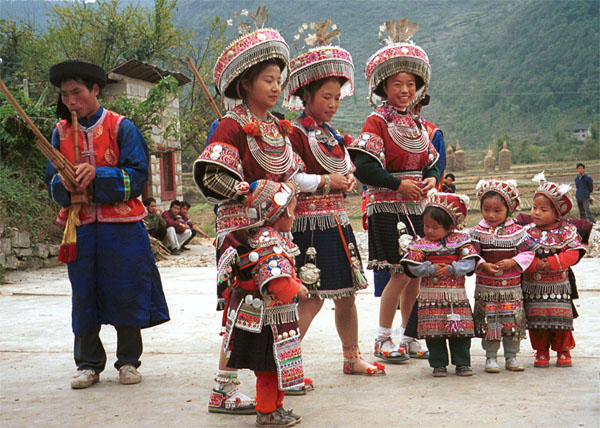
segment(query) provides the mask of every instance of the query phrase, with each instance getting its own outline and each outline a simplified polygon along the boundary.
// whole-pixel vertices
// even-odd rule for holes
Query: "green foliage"
[[[0,162],[0,219],[5,226],[18,228],[22,230],[30,230],[34,237],[43,236],[56,239],[60,234],[59,228],[54,223],[56,212],[56,207],[49,199],[45,187],[38,176]]]
[[[45,158],[36,146],[34,133],[29,128],[24,121],[17,113],[6,97],[2,96],[0,100],[0,163],[23,169],[41,175],[45,169],[46,163]],[[45,104],[47,91],[43,92],[37,101],[29,98],[21,89],[10,91],[17,101],[43,134],[49,139],[55,126],[54,109]]]
[[[184,165],[191,165],[204,148],[207,135],[212,123],[217,117],[210,104],[208,99],[202,90],[198,82],[194,81],[185,88],[180,104],[180,112],[182,155],[182,161]],[[200,26],[206,30],[201,41],[197,40],[187,45],[185,50],[186,54],[181,58],[189,57],[208,88],[211,88],[213,66],[221,52],[225,49],[225,41],[224,34],[227,26],[218,15]],[[220,104],[218,95],[212,94],[218,106]],[[221,114],[226,113],[221,110]]]
[[[599,134],[600,136],[599,128],[599,124],[600,123],[596,122],[591,125],[591,135],[586,137],[584,141],[583,152],[583,159],[600,159],[600,141]]]
[[[163,134],[163,138],[167,139],[171,138],[178,139],[179,118],[169,118],[165,121],[162,114],[171,100],[179,95],[179,87],[176,79],[172,75],[162,79],[150,89],[146,98],[142,102],[132,98],[121,96],[104,104],[109,109],[115,111],[128,117],[141,131],[150,149],[152,142],[151,134],[153,127],[167,124]]]

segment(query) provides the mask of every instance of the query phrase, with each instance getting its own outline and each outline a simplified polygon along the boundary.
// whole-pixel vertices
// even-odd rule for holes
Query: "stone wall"
[[[0,270],[5,269],[13,270],[32,269],[44,267],[50,267],[60,265],[57,257],[60,246],[56,244],[40,243],[31,241],[31,237],[29,232],[22,232],[15,228],[6,228],[0,224]]]

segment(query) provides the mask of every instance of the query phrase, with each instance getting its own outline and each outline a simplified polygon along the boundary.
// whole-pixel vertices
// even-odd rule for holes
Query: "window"
[[[175,152],[165,152],[161,158],[160,166],[161,170],[161,199],[164,201],[176,199],[175,164]]]

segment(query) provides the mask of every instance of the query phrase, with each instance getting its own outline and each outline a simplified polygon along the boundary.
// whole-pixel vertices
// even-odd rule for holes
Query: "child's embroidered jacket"
[[[565,221],[561,220],[556,228],[547,230],[538,227],[534,224],[530,224],[526,228],[529,234],[537,243],[536,256],[528,269],[523,275],[523,288],[527,321],[529,329],[573,330],[573,312],[572,295],[573,291],[569,279],[569,268],[577,263],[584,255],[586,251],[581,242],[575,226]],[[547,259],[551,270],[544,271],[538,270],[539,261]]]
[[[524,339],[526,332],[526,321],[521,284],[522,273],[529,267],[535,255],[534,251],[535,243],[523,227],[517,224],[510,218],[501,226],[492,229],[484,219],[469,231],[472,240],[482,258],[481,262],[496,263],[506,259],[512,259],[517,263],[516,267],[491,275],[479,270],[476,276],[475,301],[474,314],[476,335],[490,341],[499,341],[504,336],[514,336],[516,340]]]
[[[402,260],[406,273],[410,276],[422,278],[420,295],[417,300],[418,304],[418,338],[474,337],[474,326],[471,308],[465,289],[465,275],[473,273],[476,263],[480,258],[467,233],[453,232],[440,241],[432,241],[426,238],[421,238],[410,244],[409,251]],[[447,279],[441,280],[435,276],[435,263],[448,264],[450,274]]]
[[[232,233],[224,240],[224,251],[219,261],[218,270],[218,283],[229,282],[230,286],[226,294],[227,302],[224,313],[225,326],[224,331],[225,338],[224,345],[226,354],[231,348],[235,339],[235,330],[239,329],[254,333],[259,333],[268,327],[273,333],[273,353],[278,374],[279,387],[282,391],[302,386],[304,378],[298,323],[298,315],[295,297],[300,287],[300,282],[296,277],[294,269],[294,257],[298,252],[297,247],[292,242],[270,227],[261,227],[249,234],[247,245],[239,245]]]

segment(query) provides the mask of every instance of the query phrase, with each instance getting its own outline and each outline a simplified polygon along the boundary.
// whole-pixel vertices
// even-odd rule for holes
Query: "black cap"
[[[98,84],[101,89],[107,84],[107,78],[106,73],[102,67],[94,64],[78,60],[68,60],[51,66],[49,72],[49,81],[55,86],[60,87],[61,82],[69,78],[82,78]]]
[[[420,100],[418,104],[422,106],[426,106],[429,105],[430,99],[430,98],[429,94],[427,94],[423,97],[424,98]]]

